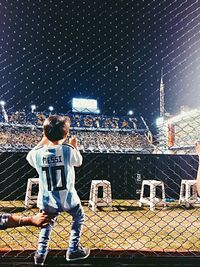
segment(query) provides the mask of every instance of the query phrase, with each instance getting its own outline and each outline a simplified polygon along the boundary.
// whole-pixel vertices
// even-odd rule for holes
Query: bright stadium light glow
[[[158,117],[156,120],[156,124],[157,126],[161,126],[164,122],[164,118],[162,117]]]
[[[1,99],[0,104],[2,108],[2,112],[5,122],[8,122],[8,116],[4,106],[5,106],[5,101],[2,100]]]
[[[53,106],[49,106],[48,108],[51,113],[54,109],[54,107]]]
[[[1,100],[0,103],[1,106],[5,106],[5,101]]]
[[[36,105],[31,105],[31,110],[33,113],[36,108]]]
[[[73,98],[72,101],[72,110],[73,112],[90,113],[100,113],[99,109],[98,108],[97,100],[93,99],[81,98]]]
[[[131,110],[129,110],[128,113],[128,115],[131,115],[129,116],[133,115],[133,111]]]
[[[199,117],[200,111],[199,109],[192,109],[194,110],[186,111],[182,111],[179,115],[175,116],[169,120],[171,123],[175,123],[180,121],[184,119],[184,120],[189,119],[192,121],[194,117],[195,118],[198,114]]]

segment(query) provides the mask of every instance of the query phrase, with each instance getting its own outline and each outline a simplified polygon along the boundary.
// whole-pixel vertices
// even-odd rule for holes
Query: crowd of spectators
[[[0,151],[26,151],[32,148],[33,147],[41,140],[42,130],[37,128],[24,126],[22,125],[7,125],[1,124],[0,127]]]
[[[79,142],[80,149],[82,152],[119,153],[133,153],[138,152],[151,153],[152,149],[152,145],[147,136],[147,129],[137,128],[140,126],[138,119],[129,117],[119,117],[87,115],[68,114],[71,120],[71,134],[77,135]],[[7,122],[0,121],[0,151],[27,151],[37,144],[40,140],[42,135],[42,125],[48,114],[42,113],[34,113],[25,115],[25,112],[16,112],[8,115],[9,121]]]
[[[146,128],[139,116],[137,119],[136,117],[128,116],[114,116],[87,114],[67,113],[69,114],[60,114],[63,116],[67,115],[66,116],[70,117],[71,122],[71,126],[74,127],[98,128],[127,129],[142,129]],[[12,111],[8,112],[7,113],[8,122],[12,124],[23,124],[40,126],[44,123],[45,118],[49,116],[49,113],[43,112],[30,112],[26,113],[25,111],[19,111],[11,112]],[[0,122],[5,122],[4,116],[0,113]]]
[[[80,143],[80,147],[82,151],[89,152],[104,152],[127,153],[137,153],[135,152],[151,153],[153,148],[148,139],[146,135],[138,134],[139,133],[121,132],[104,132],[94,131],[92,132],[78,132],[77,135]]]

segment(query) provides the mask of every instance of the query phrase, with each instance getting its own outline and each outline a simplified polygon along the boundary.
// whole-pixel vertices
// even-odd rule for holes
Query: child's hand
[[[196,144],[196,146],[195,146],[197,154],[200,156],[200,141],[197,141]]]
[[[77,145],[78,141],[76,137],[74,136],[73,135],[71,139],[70,137],[69,144],[71,145],[75,148],[77,149],[78,145],[78,143]]]
[[[38,227],[48,225],[48,223],[52,222],[51,221],[51,217],[49,216],[45,213],[39,213],[31,217],[31,224],[33,224],[33,225]]]

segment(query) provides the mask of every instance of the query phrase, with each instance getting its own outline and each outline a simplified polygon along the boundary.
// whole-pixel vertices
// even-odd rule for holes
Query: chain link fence
[[[199,255],[200,248],[199,235],[199,216],[200,200],[196,192],[196,180],[198,165],[198,157],[195,151],[195,143],[199,138],[200,121],[199,96],[199,1],[123,1],[72,1],[68,3],[62,0],[45,2],[41,0],[16,2],[3,0],[0,4],[0,10],[2,17],[0,54],[1,58],[0,125],[0,212],[31,216],[39,211],[33,203],[27,206],[25,202],[28,180],[39,176],[26,160],[26,154],[41,140],[43,121],[51,114],[59,114],[70,117],[71,122],[70,133],[78,137],[80,150],[83,157],[83,165],[76,169],[76,188],[82,202],[86,217],[81,241],[82,245],[91,248],[93,255],[128,257],[138,254],[142,256],[151,253],[155,255]],[[0,231],[0,257],[4,258],[14,254],[16,258],[23,256],[27,258],[32,257],[37,245],[39,230],[31,225]],[[70,233],[71,217],[64,211],[58,218],[51,237],[50,248],[52,255],[58,257],[66,251]],[[97,100],[99,110],[95,114],[87,107],[81,111],[72,110],[72,97]],[[91,183],[98,180],[100,185],[96,193],[101,205],[94,208],[90,205],[92,187]],[[106,194],[107,187],[101,184],[104,180],[110,182],[111,193]],[[39,184],[35,183],[31,193],[37,198]],[[106,197],[111,197],[111,205],[107,203]]]
[[[199,248],[198,239],[199,230],[198,223],[199,201],[196,194],[192,192],[192,185],[189,199],[180,201],[181,180],[195,181],[198,164],[197,155],[176,155],[154,154],[153,145],[148,142],[145,129],[136,134],[133,129],[120,129],[116,132],[114,128],[108,130],[104,129],[103,133],[97,129],[92,130],[84,126],[84,130],[70,129],[79,136],[81,152],[84,158],[83,165],[76,169],[76,188],[84,206],[86,218],[82,239],[82,244],[95,249],[115,251],[120,249],[119,255],[129,251],[140,251],[144,254],[144,250],[174,252],[180,253],[184,251],[198,252]],[[36,214],[37,208],[33,205],[25,206],[25,197],[27,193],[27,183],[29,178],[38,177],[38,173],[26,162],[26,156],[31,147],[42,137],[41,127],[25,125],[2,123],[1,128],[2,141],[1,146],[1,212],[7,212],[26,216]],[[3,256],[14,250],[35,250],[39,231],[33,227],[21,227],[0,232],[3,251]],[[89,205],[91,182],[95,180],[106,180],[111,183],[112,207],[106,204],[102,207],[97,207],[95,211]],[[66,251],[70,231],[71,217],[63,212],[59,217],[53,232],[49,249],[62,251]],[[142,202],[141,196],[142,182],[147,181],[156,181],[163,181],[164,187],[164,197],[161,186],[156,186],[155,199],[150,199],[150,188],[147,184],[143,189],[144,197],[146,202]],[[103,185],[98,188],[98,198],[104,198]],[[31,190],[33,195],[37,196],[38,190],[36,183]],[[116,148],[115,138],[120,141],[120,148]],[[152,209],[150,202],[156,202],[156,206]],[[132,142],[127,142],[130,138]],[[91,138],[92,142],[87,141]]]

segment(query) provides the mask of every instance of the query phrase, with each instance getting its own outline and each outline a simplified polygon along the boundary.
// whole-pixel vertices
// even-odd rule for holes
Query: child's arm
[[[74,147],[74,148],[78,150],[78,142],[77,137],[73,136],[74,137],[70,138],[69,143],[70,145]]]
[[[22,216],[10,214],[6,214],[7,221],[5,223],[5,228],[10,228],[22,226],[28,226],[30,225],[40,227],[45,225],[52,221],[51,220],[51,219],[47,214],[43,213],[38,213],[38,214],[31,216]]]
[[[76,137],[74,136],[69,140],[69,144],[74,147],[73,156],[71,158],[71,163],[72,165],[77,167],[82,165],[82,157],[78,149],[78,141]]]
[[[196,151],[198,155],[199,159],[198,168],[197,175],[197,179],[196,177],[197,181],[197,192],[200,197],[200,141],[197,141],[196,146]]]

